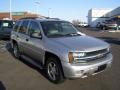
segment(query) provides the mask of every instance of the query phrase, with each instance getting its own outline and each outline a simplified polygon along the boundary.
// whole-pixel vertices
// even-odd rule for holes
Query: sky
[[[58,18],[70,21],[77,19],[84,21],[87,21],[87,17],[88,11],[89,10],[92,8],[103,8],[114,9],[120,6],[120,0],[11,0],[12,4],[12,12],[18,12],[27,11],[31,12],[38,13],[44,16],[49,16],[54,18]],[[5,12],[9,11],[10,3],[9,5],[10,0],[1,0],[0,3],[0,12]],[[39,2],[39,4],[36,4],[36,2]]]

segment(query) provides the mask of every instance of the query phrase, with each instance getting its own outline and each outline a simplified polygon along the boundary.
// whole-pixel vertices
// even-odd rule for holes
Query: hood
[[[101,40],[88,36],[76,36],[74,37],[68,37],[56,38],[52,38],[52,41],[58,44],[60,44],[64,46],[65,47],[69,48],[71,50],[86,51],[92,51],[108,48],[109,46],[110,45],[105,42]]]

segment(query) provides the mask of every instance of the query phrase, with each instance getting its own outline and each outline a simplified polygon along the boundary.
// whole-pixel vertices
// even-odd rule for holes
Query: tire
[[[107,30],[107,27],[104,25],[102,28],[102,30]]]
[[[65,80],[62,70],[61,64],[57,61],[58,59],[51,57],[49,58],[48,59],[46,63],[46,72],[48,77],[50,81],[56,84],[64,82]]]
[[[105,30],[105,27],[103,25],[102,30]]]
[[[14,57],[20,59],[21,55],[17,44],[15,44],[17,43],[13,44],[13,53]]]

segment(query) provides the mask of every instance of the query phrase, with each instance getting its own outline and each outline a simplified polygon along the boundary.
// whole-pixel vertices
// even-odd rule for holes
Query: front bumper
[[[10,34],[8,34],[0,33],[0,38],[10,38]]]
[[[113,57],[112,54],[108,54],[105,58],[98,60],[95,62],[93,62],[88,64],[84,64],[76,63],[78,64],[73,64],[62,62],[62,64],[64,75],[66,78],[83,78],[88,76],[89,75],[94,75],[110,67],[112,62]]]

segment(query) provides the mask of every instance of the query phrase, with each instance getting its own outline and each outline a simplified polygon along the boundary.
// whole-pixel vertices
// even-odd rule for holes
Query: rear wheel
[[[46,68],[46,70],[49,80],[53,82],[54,83],[62,83],[65,79],[63,76],[62,68],[61,68],[60,64],[57,60],[56,58],[50,57],[52,58],[48,58],[46,65],[47,70]]]

